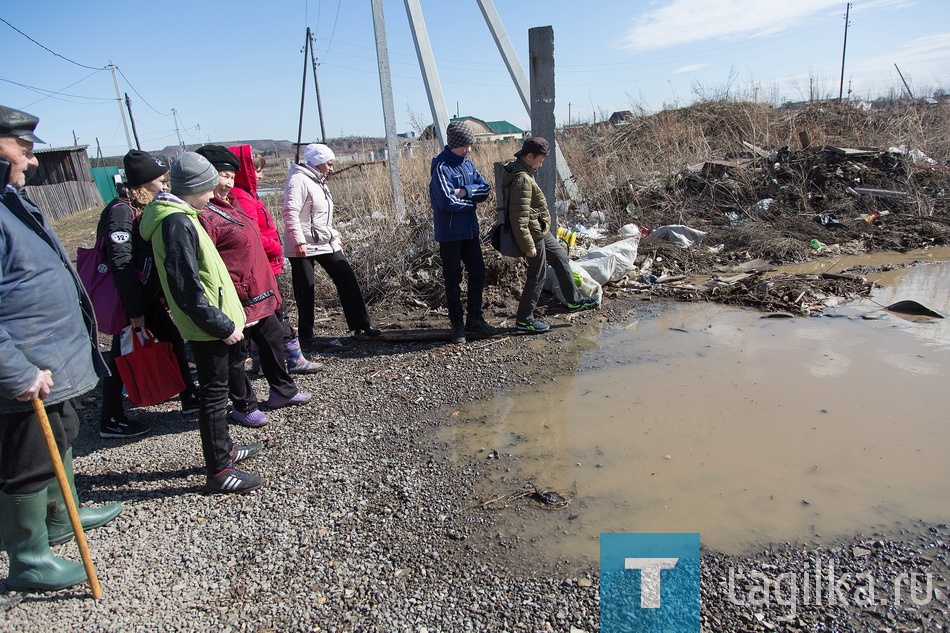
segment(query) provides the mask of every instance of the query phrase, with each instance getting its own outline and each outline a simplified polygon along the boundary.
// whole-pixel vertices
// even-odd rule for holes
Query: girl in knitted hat
[[[159,280],[154,270],[151,246],[139,234],[138,226],[143,210],[156,194],[165,190],[168,180],[168,167],[147,152],[131,149],[123,158],[126,182],[121,195],[109,203],[102,212],[97,229],[97,235],[104,235],[106,258],[123,306],[129,318],[129,324],[136,328],[147,327],[159,340],[172,343],[186,389],[181,396],[181,408],[183,415],[198,411],[197,389],[188,366],[183,340],[161,300],[163,296]],[[138,421],[127,417],[123,409],[122,382],[117,370],[115,359],[120,353],[119,335],[114,335],[109,363],[111,375],[102,379],[102,406],[100,420],[100,435],[104,438],[123,438],[140,436],[149,432],[149,427]]]

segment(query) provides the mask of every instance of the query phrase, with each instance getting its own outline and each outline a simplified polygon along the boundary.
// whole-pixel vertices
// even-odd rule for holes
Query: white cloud
[[[932,72],[941,72],[945,74],[950,62],[950,32],[937,35],[922,37],[908,43],[896,50],[891,50],[881,56],[863,59],[849,66],[852,71],[878,71],[884,69],[892,69],[896,62],[903,72],[916,71],[920,74]]]
[[[674,45],[734,37],[759,37],[796,27],[813,17],[844,8],[841,0],[773,0],[767,3],[760,0],[734,0],[713,2],[708,0],[663,0],[661,5],[637,18],[631,30],[623,39],[621,47],[641,51],[658,49]]]
[[[706,67],[706,64],[691,64],[676,69],[670,73],[674,75],[679,74],[684,74],[694,72],[702,69]]]

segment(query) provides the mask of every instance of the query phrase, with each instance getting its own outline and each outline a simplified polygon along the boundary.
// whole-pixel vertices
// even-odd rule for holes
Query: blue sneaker
[[[532,318],[522,321],[516,321],[515,328],[518,330],[534,334],[538,334],[546,332],[550,329],[550,326],[546,323],[537,319]]]

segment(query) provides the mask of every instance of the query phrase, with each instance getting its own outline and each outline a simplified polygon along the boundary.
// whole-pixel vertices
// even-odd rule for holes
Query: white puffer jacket
[[[286,257],[299,257],[295,248],[298,244],[307,244],[307,256],[331,253],[341,250],[340,233],[333,228],[333,200],[325,181],[325,177],[315,170],[304,164],[296,164],[290,167],[288,179],[284,188],[284,202],[282,213],[284,228],[283,252]]]

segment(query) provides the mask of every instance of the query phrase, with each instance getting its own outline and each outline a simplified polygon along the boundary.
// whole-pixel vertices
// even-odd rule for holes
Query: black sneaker
[[[465,329],[462,324],[453,324],[451,328],[451,339],[452,343],[457,344],[463,344],[466,342]]]
[[[262,445],[259,443],[252,443],[243,445],[233,444],[229,453],[233,463],[237,464],[255,456],[262,450]]]
[[[141,436],[149,433],[151,428],[135,420],[123,416],[115,417],[100,420],[100,437],[105,438],[131,438]]]
[[[593,296],[583,297],[575,304],[568,304],[567,307],[568,311],[573,312],[579,311],[596,307],[600,302],[597,297]]]
[[[500,329],[486,322],[483,318],[479,317],[480,318],[469,318],[465,326],[465,331],[468,332],[477,333],[491,336],[500,333]]]
[[[354,331],[354,336],[358,338],[377,338],[382,335],[382,331],[374,326],[369,326],[364,328],[358,329]]]
[[[197,391],[192,392],[184,392],[180,395],[181,407],[181,411],[182,415],[190,415],[199,411],[199,399]]]
[[[522,321],[516,321],[515,328],[518,330],[534,334],[538,334],[546,332],[550,329],[550,326],[546,323],[537,319],[532,318]]]
[[[234,493],[250,491],[260,487],[264,482],[263,478],[240,470],[233,467],[228,467],[216,474],[208,476],[205,491],[211,493]]]

